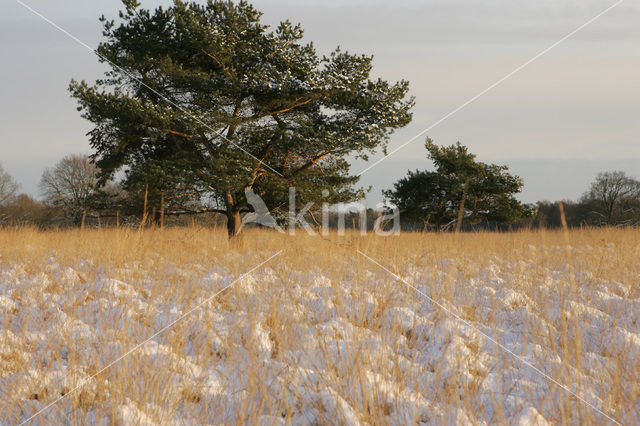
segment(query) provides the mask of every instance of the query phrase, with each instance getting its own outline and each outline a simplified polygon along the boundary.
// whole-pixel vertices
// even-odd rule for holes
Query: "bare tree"
[[[600,218],[599,222],[609,225],[618,225],[637,221],[640,211],[640,182],[621,171],[599,173],[588,192],[584,194],[581,201],[592,205],[592,214]]]
[[[41,227],[47,227],[55,223],[55,219],[52,214],[51,209],[45,206],[44,203],[34,199],[25,193],[17,195],[4,205],[0,206],[0,224],[5,224],[13,226],[20,225],[35,225]]]
[[[87,156],[78,154],[65,157],[61,160],[51,169],[45,170],[41,178],[40,185],[41,193],[49,205],[62,209],[76,224],[80,222],[83,214],[91,208],[93,199],[99,187],[98,182],[98,169]]]
[[[6,173],[3,167],[0,163],[0,205],[3,205],[14,197],[19,186],[7,172]]]

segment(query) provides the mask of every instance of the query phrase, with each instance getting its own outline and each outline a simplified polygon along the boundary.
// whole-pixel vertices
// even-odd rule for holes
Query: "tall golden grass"
[[[609,421],[601,412],[621,423],[637,420],[640,413],[640,324],[632,322],[640,303],[640,231],[619,229],[457,234],[406,233],[389,237],[348,233],[344,236],[283,235],[272,231],[247,230],[230,242],[223,231],[194,227],[140,230],[120,229],[41,231],[29,228],[0,230],[0,422],[20,423],[54,402],[30,421],[35,424],[135,423],[234,424],[313,424],[453,422],[513,422],[531,406],[549,422],[563,424],[601,424]],[[584,403],[441,310],[422,295],[357,253],[361,251],[500,342],[516,339],[515,352],[588,402]],[[199,308],[106,370],[100,370],[177,318],[202,304]],[[239,281],[233,281],[281,250],[281,254]],[[441,358],[420,355],[436,351],[435,345],[442,345]],[[443,338],[438,331],[457,323]]]

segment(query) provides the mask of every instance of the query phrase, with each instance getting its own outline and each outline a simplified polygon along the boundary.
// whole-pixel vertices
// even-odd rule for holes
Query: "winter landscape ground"
[[[524,232],[504,234],[405,234],[395,237],[349,235],[324,237],[248,230],[231,243],[222,231],[193,228],[156,230],[83,230],[42,232],[30,229],[0,231],[0,424],[344,424],[579,424],[638,423],[640,412],[640,232],[633,230],[583,230],[567,232]]]

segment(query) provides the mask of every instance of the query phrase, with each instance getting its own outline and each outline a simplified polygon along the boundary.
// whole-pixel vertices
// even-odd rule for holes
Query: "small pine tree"
[[[433,161],[436,171],[409,171],[408,176],[394,184],[394,189],[384,191],[385,197],[400,209],[403,221],[425,222],[433,225],[440,229],[445,225],[457,223],[459,228],[463,219],[471,224],[486,221],[507,223],[522,217],[526,211],[525,207],[513,196],[522,190],[523,183],[521,179],[508,173],[508,167],[478,162],[468,148],[459,143],[444,147],[437,146],[431,139],[427,139],[426,148],[429,154],[428,158]]]

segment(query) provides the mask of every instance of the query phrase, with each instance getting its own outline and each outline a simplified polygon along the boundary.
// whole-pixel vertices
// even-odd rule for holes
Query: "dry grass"
[[[640,232],[631,230],[595,230],[498,234],[407,234],[388,238],[350,234],[344,237],[287,236],[265,231],[247,231],[236,241],[228,242],[225,233],[203,228],[156,230],[99,230],[40,232],[32,229],[0,230],[0,423],[20,423],[64,394],[63,398],[31,421],[38,424],[68,423],[249,424],[372,424],[544,422],[567,424],[602,424],[608,421],[598,410],[625,424],[640,418]],[[355,252],[359,249],[470,323],[469,327]],[[484,332],[589,402],[583,403],[493,344]],[[203,301],[203,306],[99,375],[102,368]],[[281,254],[210,301],[212,295],[280,250]]]

